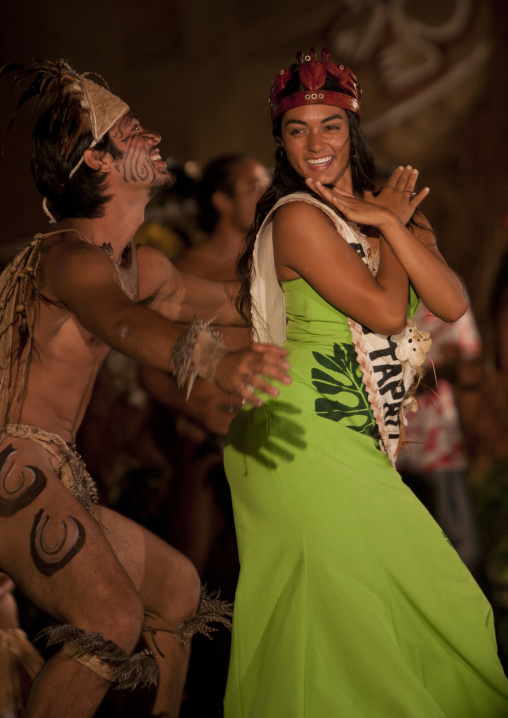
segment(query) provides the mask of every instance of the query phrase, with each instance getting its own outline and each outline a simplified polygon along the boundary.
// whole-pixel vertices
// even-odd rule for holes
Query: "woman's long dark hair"
[[[256,237],[267,215],[279,199],[295,192],[304,192],[312,194],[305,181],[290,165],[282,145],[281,136],[282,117],[278,117],[273,126],[273,134],[277,145],[275,159],[275,169],[271,183],[258,202],[254,221],[245,238],[242,250],[237,262],[237,274],[240,280],[240,288],[236,301],[237,309],[247,322],[251,322],[251,301],[250,294],[252,266],[252,255]],[[357,117],[353,112],[346,110],[349,125],[352,180],[354,192],[374,191],[376,171],[372,152],[361,128]],[[300,83],[297,71],[286,86],[281,97],[288,96],[305,89]],[[328,74],[322,89],[343,92],[337,80]]]

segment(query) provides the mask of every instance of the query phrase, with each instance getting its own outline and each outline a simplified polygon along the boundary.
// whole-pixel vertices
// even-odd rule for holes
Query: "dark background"
[[[382,177],[401,163],[420,168],[420,187],[428,185],[432,189],[422,208],[436,228],[442,253],[465,280],[490,362],[491,327],[487,301],[500,258],[508,244],[508,143],[506,139],[508,127],[508,2],[504,0],[406,0],[396,23],[393,0],[320,0],[319,4],[301,0],[142,0],[89,0],[86,4],[75,0],[0,0],[0,66],[9,61],[29,62],[31,58],[65,59],[79,72],[93,71],[103,76],[112,91],[126,100],[146,127],[162,132],[161,154],[179,163],[191,160],[201,164],[222,153],[246,152],[271,166],[273,150],[268,108],[269,88],[276,72],[293,62],[296,49],[330,47],[333,59],[352,67],[364,89],[362,123],[373,147]],[[29,171],[29,144],[35,116],[32,106],[24,107],[7,136],[0,162],[0,260],[35,233],[50,230]],[[227,653],[227,636],[209,645],[204,638],[195,653],[200,664],[189,673],[189,696],[205,693],[218,699],[207,715],[220,715],[221,688],[228,660],[217,660],[217,650]],[[113,696],[104,704],[101,715],[143,715],[147,697]],[[7,78],[0,81],[0,134],[1,138],[15,106]],[[46,623],[29,605],[21,604],[23,618],[34,633]],[[185,715],[206,715],[189,709]]]
[[[182,161],[193,160],[201,163],[222,152],[248,151],[269,165],[273,156],[268,111],[268,91],[275,73],[293,60],[296,49],[329,46],[334,58],[352,67],[364,88],[363,119],[381,169],[388,171],[401,162],[413,164],[421,170],[421,184],[432,188],[424,209],[437,228],[443,253],[465,279],[482,331],[486,331],[486,295],[507,235],[503,222],[506,211],[508,145],[506,141],[508,92],[505,74],[508,63],[508,4],[502,0],[408,0],[403,6],[403,23],[394,26],[392,0],[379,0],[375,15],[363,0],[322,0],[318,3],[260,0],[248,3],[238,0],[104,0],[100,2],[5,0],[0,4],[0,64],[11,60],[28,61],[32,58],[65,58],[78,72],[93,71],[105,77],[112,91],[124,98],[139,115],[144,125],[162,132],[162,155]],[[28,169],[29,139],[34,120],[31,108],[23,110],[8,136],[0,165],[0,242],[6,243],[25,238],[48,227]],[[424,78],[397,88],[389,71],[402,78],[410,65],[422,66],[427,48],[436,56],[434,70]],[[0,129],[5,126],[15,103],[5,79],[0,85]],[[398,120],[388,115],[404,106],[407,114]],[[482,49],[486,58],[475,65],[474,56]],[[385,124],[376,131],[375,120]]]

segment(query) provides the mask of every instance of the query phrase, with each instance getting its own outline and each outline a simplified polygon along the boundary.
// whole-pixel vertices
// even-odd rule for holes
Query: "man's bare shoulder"
[[[100,248],[85,240],[79,232],[63,232],[44,239],[41,249],[41,259],[44,263],[49,264],[60,262],[72,264],[80,257],[85,256],[93,261],[94,256],[98,259],[104,257],[105,253]]]
[[[93,246],[77,231],[63,231],[44,238],[41,249],[41,254],[46,255],[50,253],[54,255],[56,251],[64,252],[68,250],[72,250],[79,246],[84,247],[88,247]]]
[[[95,276],[99,266],[114,279],[113,269],[104,251],[82,239],[80,233],[63,232],[46,239],[42,245],[36,277],[37,285],[47,295],[54,295],[53,298],[59,299],[59,288],[63,285],[77,281],[78,277]]]
[[[178,271],[166,255],[159,250],[148,245],[137,245],[137,250],[139,270],[139,301],[145,301],[153,297],[163,290],[166,294],[170,289],[178,280]]]

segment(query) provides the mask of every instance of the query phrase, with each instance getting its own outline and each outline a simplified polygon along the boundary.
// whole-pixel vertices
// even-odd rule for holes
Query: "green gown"
[[[231,424],[225,451],[225,465],[231,489],[241,565],[234,610],[232,650],[225,702],[225,718],[503,718],[508,716],[508,684],[497,656],[491,607],[436,522],[405,485],[376,441],[376,426],[366,398],[346,316],[325,301],[302,278],[283,283],[288,321],[286,346],[290,354],[292,384],[281,388],[280,396],[257,409],[246,405]]]

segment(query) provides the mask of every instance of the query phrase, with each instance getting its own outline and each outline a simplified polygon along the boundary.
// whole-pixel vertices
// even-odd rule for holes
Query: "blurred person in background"
[[[231,421],[241,406],[237,398],[198,378],[188,399],[170,374],[142,365],[139,370],[141,384],[155,402],[151,424],[159,446],[165,452],[172,467],[172,474],[166,506],[166,523],[165,538],[193,561],[202,580],[212,589],[220,589],[223,598],[233,601],[239,567],[229,488],[223,469],[223,444]],[[263,165],[248,154],[221,154],[208,163],[196,188],[196,202],[198,231],[192,246],[183,251],[173,262],[178,269],[208,279],[219,281],[234,279],[236,263],[241,244],[253,221],[257,202],[268,184],[268,175]],[[188,699],[184,706],[187,715],[215,715],[222,705],[229,653],[229,637],[223,631],[211,647],[205,640],[195,644],[191,660],[187,689]],[[230,347],[239,348],[249,345],[249,330],[240,328],[222,328]],[[168,427],[174,425],[174,435],[169,436]]]
[[[176,429],[182,441],[179,446],[180,459],[174,480],[179,485],[174,487],[170,523],[173,541],[189,556],[200,572],[205,572],[215,535],[221,531],[221,519],[217,512],[214,486],[206,478],[213,468],[222,463],[222,441],[227,433],[231,420],[241,406],[231,395],[197,378],[188,400],[184,391],[179,390],[173,376],[144,365],[140,370],[141,383],[155,400],[172,410],[176,416]],[[230,154],[217,157],[206,166],[196,192],[198,213],[197,220],[201,235],[194,245],[183,252],[174,260],[175,266],[182,271],[216,281],[234,280],[236,263],[241,243],[253,220],[257,201],[267,187],[268,175],[263,165],[253,158],[242,154]],[[249,329],[225,328],[223,332],[227,337],[229,347],[240,348],[249,345]]]
[[[477,568],[480,556],[476,524],[468,484],[469,459],[468,434],[477,414],[483,368],[482,344],[471,307],[454,323],[443,322],[421,303],[414,320],[419,328],[430,333],[432,341],[431,349],[423,365],[425,375],[418,388],[418,412],[407,411],[405,431],[406,446],[398,453],[397,468],[405,481],[433,515],[467,566],[473,571]]]
[[[480,399],[473,425],[475,440],[473,454],[474,459],[472,491],[476,513],[482,552],[482,563],[485,574],[485,583],[494,609],[500,654],[506,671],[508,672],[508,439],[508,250],[505,250],[500,259],[490,294],[488,323],[486,329],[486,354],[485,371],[480,386]],[[508,228],[508,217],[504,225]]]
[[[501,258],[492,291],[490,303],[490,315],[492,323],[492,329],[494,349],[494,358],[496,368],[508,377],[508,250],[505,250]],[[508,229],[508,215],[505,222]]]
[[[44,660],[37,650],[30,642],[19,622],[18,610],[14,594],[15,585],[5,573],[0,573],[0,717],[5,718],[20,718],[24,715],[27,699],[33,680],[42,667]]]

